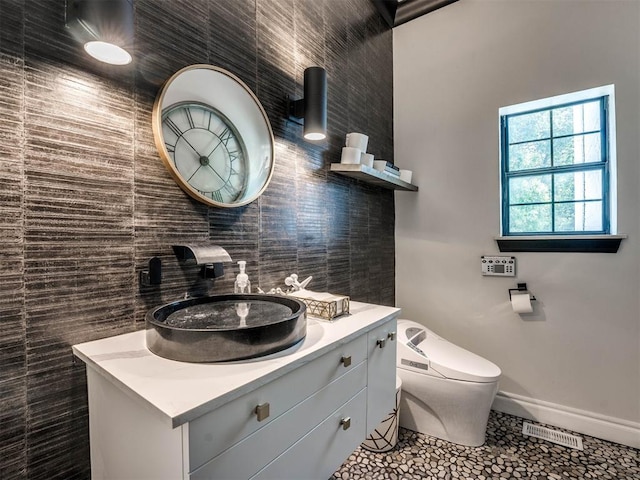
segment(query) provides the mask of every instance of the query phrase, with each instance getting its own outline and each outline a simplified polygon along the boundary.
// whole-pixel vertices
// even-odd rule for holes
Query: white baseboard
[[[620,419],[531,398],[507,392],[500,391],[497,394],[492,406],[494,410],[542,423],[567,429],[587,435],[640,449],[640,423]]]

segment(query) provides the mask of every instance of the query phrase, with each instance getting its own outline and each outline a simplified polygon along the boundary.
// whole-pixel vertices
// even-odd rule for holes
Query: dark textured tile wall
[[[392,37],[369,0],[136,0],[136,46],[133,66],[109,67],[89,59],[65,32],[63,2],[15,0],[0,0],[0,289],[0,479],[84,479],[90,477],[85,369],[72,361],[72,344],[141,329],[147,309],[190,293],[220,293],[232,290],[236,269],[229,264],[225,277],[212,281],[199,280],[197,268],[180,266],[171,252],[171,244],[207,240],[225,247],[235,260],[245,259],[252,283],[266,289],[282,285],[286,275],[314,276],[311,288],[352,295],[354,300],[394,304],[394,192],[328,173],[330,163],[339,161],[345,133],[358,130],[370,134],[370,151],[380,158],[391,158],[393,151],[392,100]],[[177,70],[192,63],[208,63],[224,67],[240,77],[258,96],[270,119],[276,140],[276,170],[269,188],[256,202],[237,209],[208,208],[185,195],[168,175],[154,147],[150,113],[161,82]],[[284,119],[284,96],[301,96],[303,68],[312,65],[325,66],[329,80],[329,139],[316,145],[303,141],[300,127]],[[163,283],[159,288],[139,287],[136,275],[154,255],[163,259]]]
[[[24,277],[23,163],[24,96],[21,88],[24,83],[24,40],[21,27],[24,16],[24,6],[20,4],[14,7],[9,0],[0,0],[0,119],[0,167],[2,171],[0,178],[0,396],[0,478],[10,478],[23,476],[25,470],[27,450],[27,440],[26,335],[24,305],[25,292]]]

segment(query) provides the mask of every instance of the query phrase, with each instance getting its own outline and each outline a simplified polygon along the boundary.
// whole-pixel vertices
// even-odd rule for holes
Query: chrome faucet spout
[[[227,262],[231,262],[232,260],[228,252],[222,246],[207,244],[192,244],[188,245],[175,245],[172,247],[177,258],[186,265],[203,265]]]
[[[202,265],[201,276],[208,279],[217,278],[224,275],[223,262],[231,262],[232,260],[230,256],[226,250],[218,245],[204,244],[197,245],[193,244],[189,245],[175,245],[172,247],[177,258],[184,265]]]

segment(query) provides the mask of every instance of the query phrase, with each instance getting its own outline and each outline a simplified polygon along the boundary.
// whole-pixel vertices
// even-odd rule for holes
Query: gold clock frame
[[[195,64],[183,68],[172,75],[163,85],[155,100],[152,113],[152,127],[155,144],[164,165],[173,179],[183,191],[196,200],[211,206],[227,208],[233,208],[246,205],[254,201],[265,191],[271,180],[275,167],[275,143],[272,128],[266,113],[257,97],[245,83],[235,75],[222,68],[206,64]],[[257,110],[250,112],[255,119],[262,118],[266,132],[262,132],[264,141],[268,141],[269,160],[268,171],[261,182],[258,177],[254,178],[260,183],[256,189],[236,202],[230,203],[219,202],[203,195],[195,189],[180,175],[169,154],[164,141],[162,129],[162,115],[164,110],[172,106],[177,102],[167,105],[163,105],[173,84],[179,79],[195,70],[203,70],[211,73],[213,82],[217,76],[222,91],[217,90],[213,84],[206,89],[182,92],[182,101],[203,103],[222,113],[235,125],[233,118],[229,118],[225,109],[220,107],[216,99],[231,92],[224,92],[224,87],[229,88],[230,83],[236,87],[235,96],[245,96],[242,102]],[[258,159],[257,172],[248,165],[247,175],[260,175],[260,170],[264,170]],[[244,135],[255,133],[245,128],[244,132],[239,133],[244,142]],[[251,162],[255,158],[248,158],[246,162]],[[255,157],[256,152],[247,152]],[[250,177],[246,184],[252,183]]]

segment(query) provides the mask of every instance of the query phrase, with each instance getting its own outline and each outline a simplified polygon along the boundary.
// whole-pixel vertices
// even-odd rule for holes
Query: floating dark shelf
[[[343,175],[386,188],[395,190],[408,191],[418,191],[418,187],[410,183],[404,181],[393,175],[375,169],[362,164],[351,164],[333,163],[331,166],[331,171],[341,175]]]

